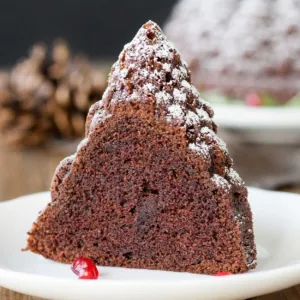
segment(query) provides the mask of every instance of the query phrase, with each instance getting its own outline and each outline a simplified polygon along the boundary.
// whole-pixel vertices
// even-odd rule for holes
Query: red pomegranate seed
[[[97,279],[99,275],[98,269],[97,268],[93,261],[89,258],[84,257],[80,257],[76,259],[75,259],[71,267],[72,271],[81,279]]]
[[[254,93],[251,93],[247,94],[245,101],[246,105],[251,106],[260,106],[262,105],[262,101],[258,94]]]
[[[214,275],[216,276],[224,276],[231,275],[231,273],[229,272],[219,272]]]

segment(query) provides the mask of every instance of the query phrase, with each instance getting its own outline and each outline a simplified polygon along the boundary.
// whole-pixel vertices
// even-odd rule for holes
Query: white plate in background
[[[231,105],[211,104],[215,112],[214,120],[221,130],[229,131],[239,137],[241,141],[265,144],[300,144],[300,109],[296,107],[251,107],[243,105]]]
[[[156,299],[173,300],[186,299],[235,300],[248,298],[286,288],[300,283],[300,241],[299,237],[300,227],[300,195],[277,192],[273,192],[250,188],[250,203],[253,211],[255,228],[256,240],[258,247],[258,265],[257,269],[244,274],[219,277],[182,273],[142,270],[103,267],[99,268],[101,276],[95,281],[78,280],[71,271],[69,265],[57,263],[43,258],[38,255],[28,252],[21,252],[21,248],[26,245],[26,233],[37,216],[39,211],[44,208],[51,196],[48,192],[30,195],[13,200],[0,203],[0,285],[18,292],[51,299],[78,300],[87,299],[91,300],[102,299],[145,300]]]

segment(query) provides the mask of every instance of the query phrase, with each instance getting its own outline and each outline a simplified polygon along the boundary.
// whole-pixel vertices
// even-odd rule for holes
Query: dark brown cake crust
[[[232,167],[232,161],[223,142],[216,135],[216,127],[212,120],[213,111],[199,96],[198,92],[191,84],[189,71],[174,48],[169,45],[159,27],[152,22],[148,22],[140,30],[132,42],[124,47],[117,63],[113,66],[107,89],[102,100],[94,105],[90,110],[86,126],[86,138],[78,147],[77,153],[61,162],[55,173],[51,187],[52,200],[29,232],[28,249],[53,260],[69,263],[79,256],[88,256],[102,266],[117,266],[213,274],[220,271],[236,273],[243,272],[255,267],[256,252],[252,224],[252,217],[244,184]]]

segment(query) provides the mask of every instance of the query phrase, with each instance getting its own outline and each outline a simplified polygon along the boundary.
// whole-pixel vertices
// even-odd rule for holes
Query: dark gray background
[[[176,0],[85,0],[26,0],[22,1],[12,0],[0,0],[0,66],[8,66],[12,64],[19,58],[26,55],[28,49],[35,41],[43,41],[49,44],[55,37],[61,37],[66,39],[74,50],[88,54],[92,58],[110,58],[115,59],[125,43],[129,42],[138,29],[142,24],[150,19],[162,26],[169,14]]]

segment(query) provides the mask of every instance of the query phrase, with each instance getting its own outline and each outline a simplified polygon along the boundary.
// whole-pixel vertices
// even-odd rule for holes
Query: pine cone
[[[66,138],[80,137],[84,135],[85,123],[85,119],[90,106],[101,98],[105,87],[105,78],[103,74],[100,70],[92,70],[87,61],[82,58],[76,58],[68,67],[66,75],[58,81],[54,97],[55,105],[54,117],[53,121],[55,125],[58,136]]]
[[[42,44],[37,44],[31,49],[29,57],[16,65],[10,73],[0,73],[0,130],[6,143],[19,146],[28,146],[43,143],[50,137],[65,138],[70,139],[83,136],[86,115],[91,104],[100,99],[105,88],[105,77],[101,71],[92,69],[87,61],[79,58],[72,59],[69,48],[65,42],[60,40],[55,42],[51,52]]]
[[[54,88],[51,84],[36,72],[31,71],[32,66],[27,62],[23,61],[8,75],[2,76],[0,87],[0,127],[4,142],[10,145],[14,145],[18,146],[25,145],[35,145],[44,142],[48,135],[51,125],[49,117],[49,112],[48,108],[51,103],[50,98],[53,94]]]

